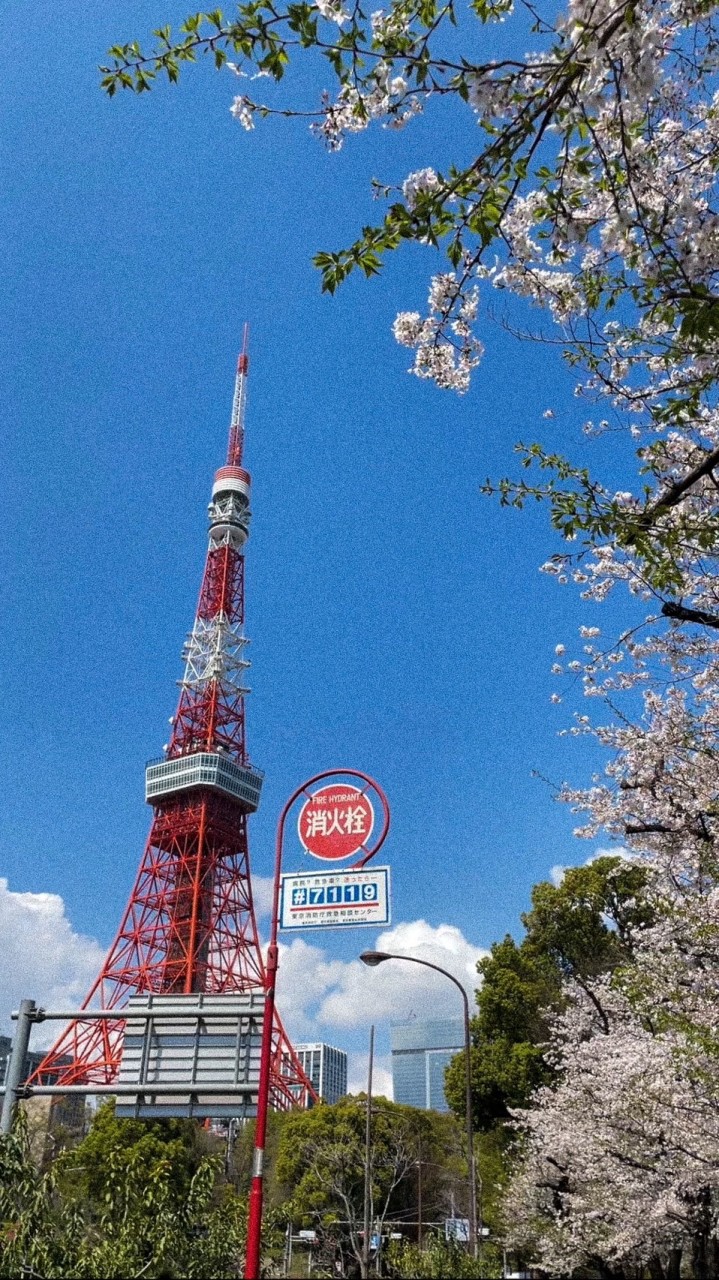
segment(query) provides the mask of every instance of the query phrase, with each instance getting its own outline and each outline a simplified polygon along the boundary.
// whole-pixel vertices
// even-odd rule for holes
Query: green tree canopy
[[[651,919],[643,893],[646,879],[645,868],[614,856],[604,856],[583,867],[567,869],[559,886],[544,881],[533,888],[531,910],[521,917],[526,933],[520,944],[509,935],[491,947],[491,954],[477,964],[482,981],[477,993],[478,1012],[473,1021],[472,1082],[475,1123],[486,1130],[508,1117],[510,1108],[525,1105],[534,1090],[548,1078],[549,1070],[543,1052],[549,1036],[549,1019],[562,1001],[562,981],[570,976],[580,984],[602,972],[611,971],[630,957],[635,932]],[[457,1115],[464,1115],[464,1057],[459,1054],[448,1067],[446,1089],[448,1099]]]
[[[106,1103],[97,1111],[89,1132],[76,1147],[60,1156],[54,1167],[56,1176],[61,1179],[68,1194],[76,1194],[82,1201],[102,1206],[110,1181],[132,1168],[137,1177],[149,1182],[163,1167],[168,1170],[169,1186],[178,1199],[186,1195],[193,1178],[205,1159],[220,1152],[222,1144],[193,1121],[180,1119],[138,1120],[117,1118],[114,1103]]]
[[[364,1189],[366,1098],[361,1096],[282,1117],[276,1167],[277,1182],[284,1183],[291,1198],[285,1208],[295,1221],[330,1232],[338,1243],[346,1242],[348,1254],[361,1263]],[[411,1235],[416,1233],[420,1179],[424,1219],[447,1215],[453,1197],[463,1205],[466,1170],[461,1129],[451,1116],[420,1111],[379,1098],[373,1104],[370,1156],[371,1178],[370,1218],[378,1230],[387,1219],[406,1224]]]
[[[145,1277],[149,1280],[164,1280],[171,1275],[203,1280],[237,1276],[242,1265],[246,1233],[246,1203],[222,1180],[220,1159],[206,1152],[206,1136],[196,1123],[171,1121],[145,1122],[118,1120],[110,1103],[99,1110],[90,1133],[72,1153],[63,1153],[48,1172],[42,1174],[31,1158],[24,1117],[20,1117],[12,1134],[0,1140],[0,1276],[12,1278],[22,1274],[64,1278]],[[270,1214],[267,1242],[272,1243],[274,1223]]]

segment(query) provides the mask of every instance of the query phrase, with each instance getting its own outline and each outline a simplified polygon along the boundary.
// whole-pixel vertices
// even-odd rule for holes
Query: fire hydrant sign
[[[299,814],[298,831],[301,843],[312,856],[329,861],[341,860],[354,854],[368,844],[374,822],[374,810],[367,795],[350,784],[335,783],[318,789],[304,804]]]
[[[377,867],[366,870],[283,874],[281,879],[280,928],[284,930],[354,926],[382,926],[390,924],[390,867]]]

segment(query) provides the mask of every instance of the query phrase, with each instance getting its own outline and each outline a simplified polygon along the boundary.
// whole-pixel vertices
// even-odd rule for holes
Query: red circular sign
[[[318,789],[306,802],[299,815],[298,824],[299,837],[306,850],[314,856],[326,860],[341,860],[353,854],[365,846],[371,834],[374,822],[374,811],[368,796],[352,785],[335,783]]]

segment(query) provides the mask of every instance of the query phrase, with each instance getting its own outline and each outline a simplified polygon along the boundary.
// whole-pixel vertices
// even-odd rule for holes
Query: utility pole
[[[230,1180],[234,1175],[234,1143],[236,1139],[239,1122],[238,1118],[234,1117],[229,1119],[226,1140],[225,1163],[225,1176]]]
[[[419,1153],[417,1162],[418,1176],[418,1227],[417,1240],[418,1246],[421,1250],[422,1244],[422,1179],[421,1140],[419,1146]]]
[[[478,1250],[477,1221],[476,1164],[474,1149],[472,1107],[471,1058],[471,1029],[468,997],[462,983],[449,971],[428,961],[410,955],[371,951],[360,953],[360,960],[368,966],[373,968],[387,961],[398,960],[419,964],[441,974],[453,983],[462,996],[464,1021],[465,1097],[465,1117],[467,1140],[469,1211],[469,1243],[471,1255],[476,1258]]]
[[[284,1266],[283,1270],[285,1278],[290,1275],[292,1263],[292,1252],[293,1228],[291,1220],[287,1225],[284,1258]]]
[[[10,1134],[17,1105],[19,1087],[24,1079],[30,1033],[37,1011],[35,1001],[28,999],[23,999],[20,1004],[17,1020],[17,1027],[13,1040],[12,1047],[6,1070],[5,1089],[0,1120],[0,1133]]]
[[[369,1275],[370,1234],[371,1165],[371,1124],[373,1069],[374,1039],[375,1028],[373,1024],[370,1029],[368,1075],[365,1135],[365,1165],[364,1188],[364,1228],[362,1258],[362,1278],[366,1280]]]

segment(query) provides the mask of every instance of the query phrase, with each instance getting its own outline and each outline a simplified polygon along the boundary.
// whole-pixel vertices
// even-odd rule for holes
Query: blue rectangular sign
[[[317,872],[284,874],[281,879],[280,928],[284,930],[356,926],[384,926],[390,924],[390,867],[377,867],[359,871]]]

